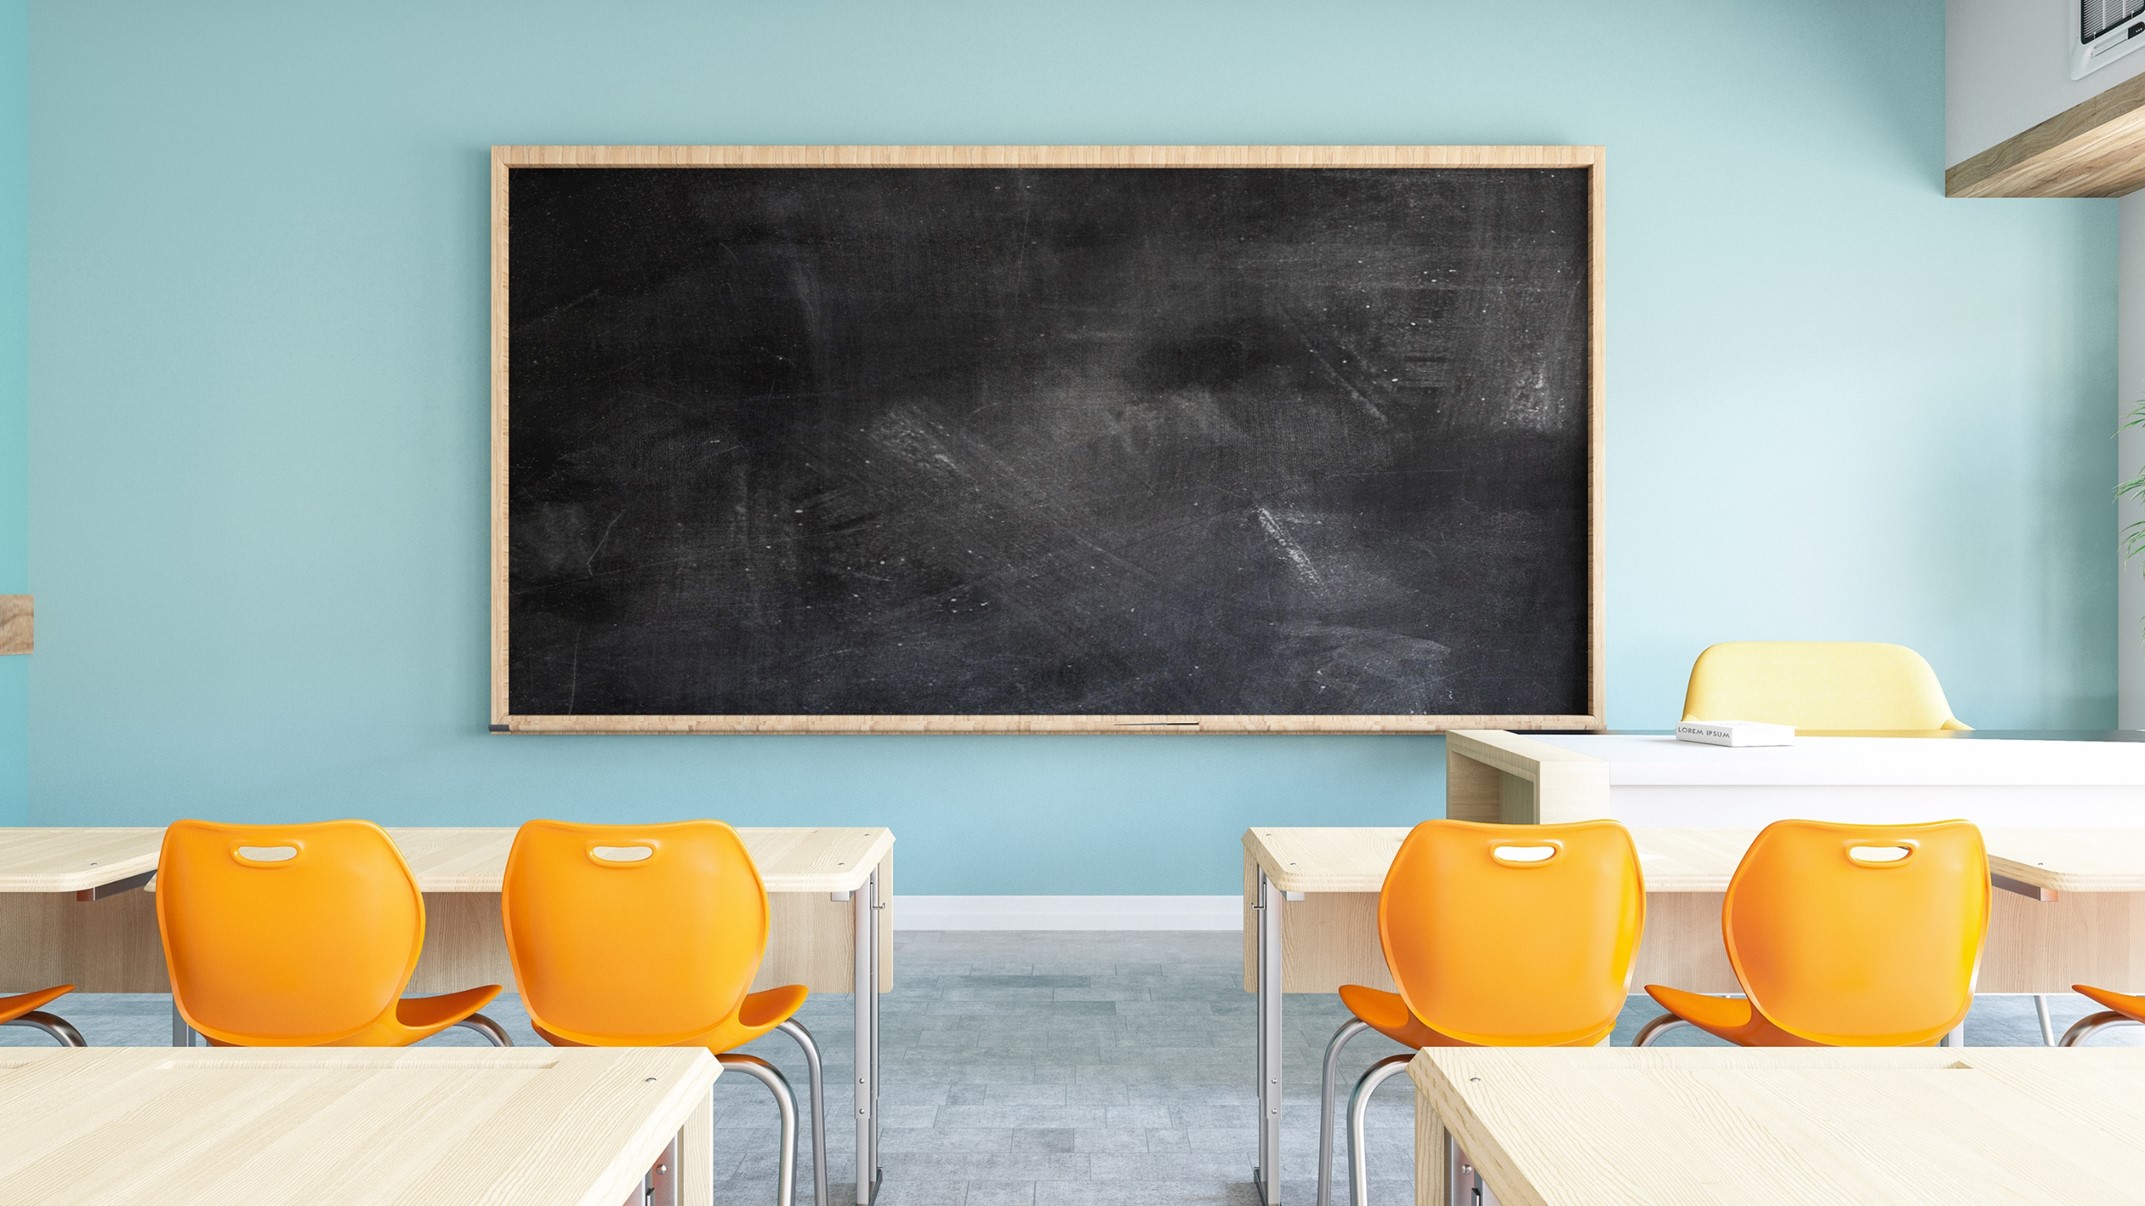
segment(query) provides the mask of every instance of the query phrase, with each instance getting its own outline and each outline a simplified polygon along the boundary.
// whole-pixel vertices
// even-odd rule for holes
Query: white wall
[[[2141,49],[2075,82],[2068,78],[2068,54],[2078,35],[2078,0],[1946,0],[1946,166],[1951,166],[2127,79],[2145,72],[2145,49]]]
[[[2122,198],[2120,219],[2118,421],[2123,421],[2145,394],[2145,191]],[[2116,646],[2118,677],[2118,724],[2125,728],[2145,728],[2145,560],[2123,566],[2119,573]],[[2124,478],[2145,467],[2145,429],[2125,429],[2118,435],[2118,467]],[[2145,519],[2145,508],[2128,499],[2119,505],[2119,523],[2123,526]],[[2145,59],[2145,50],[2129,57]]]
[[[2076,81],[2070,80],[2068,55],[2078,36],[2078,0],[1946,0],[1946,166],[1951,166],[2144,71],[2145,48]],[[2118,388],[2113,413],[2118,425],[2145,396],[2145,192],[2122,199],[2119,244]],[[2118,681],[2118,723],[2124,728],[2145,728],[2145,560],[2119,568],[2114,652]],[[2145,431],[2125,431],[2117,439],[2119,465],[2125,477],[2145,467]],[[2145,508],[2127,500],[2119,506],[2122,526],[2145,519]]]

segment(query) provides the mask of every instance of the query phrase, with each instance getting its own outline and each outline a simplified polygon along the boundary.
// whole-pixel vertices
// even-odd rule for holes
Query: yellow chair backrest
[[[764,957],[770,931],[770,907],[762,879],[739,834],[713,819],[646,825],[596,825],[537,819],[520,826],[507,862],[501,904],[509,953],[527,1014],[541,1032],[580,1045],[672,1045],[705,1034],[736,1014]]]
[[[326,1045],[364,1030],[393,1014],[417,964],[425,932],[423,901],[414,878],[390,836],[371,822],[351,820],[285,825],[239,825],[180,819],[166,829],[158,864],[155,904],[175,1001],[192,1027],[215,1042],[242,1045]]]
[[[1534,825],[1506,825],[1431,819],[1417,825],[1404,840],[1381,890],[1378,907],[1380,940],[1395,984],[1414,1017],[1448,1037],[1476,1045],[1553,1045],[1594,1041],[1610,1033],[1624,1004],[1644,920],[1645,900],[1639,857],[1628,829],[1610,820]]]
[[[1755,838],[1730,881],[1723,904],[1723,928],[1730,964],[1756,1010],[1774,1025],[1805,1040],[1826,1045],[1906,1046],[1934,1043],[1962,1022],[1971,1003],[1990,910],[1990,880],[1982,833],[1965,820],[1903,825],[1866,825],[1788,820],[1772,823]]]
[[[1821,731],[1889,731],[1964,730],[1970,727],[1954,718],[1940,683],[1927,661],[1911,649],[1896,644],[1843,642],[1731,642],[1712,645],[1699,655],[1690,676],[1683,716],[1686,721],[1756,721]]]

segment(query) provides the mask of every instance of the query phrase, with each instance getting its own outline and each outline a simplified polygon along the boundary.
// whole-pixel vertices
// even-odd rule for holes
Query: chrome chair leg
[[[1367,1168],[1364,1121],[1370,1097],[1381,1084],[1404,1071],[1414,1052],[1389,1056],[1373,1064],[1358,1081],[1352,1093],[1348,1108],[1350,1200],[1351,1206],[1364,1206],[1367,1201]]]
[[[502,1027],[494,1020],[480,1013],[475,1013],[464,1019],[453,1024],[450,1028],[464,1028],[482,1035],[493,1047],[512,1047],[513,1043]]]
[[[32,1011],[1,1025],[9,1025],[38,1030],[52,1037],[63,1047],[86,1047],[86,1043],[79,1031],[71,1023],[56,1015],[42,1011]]]
[[[794,1206],[794,1180],[797,1143],[796,1131],[797,1117],[794,1096],[785,1077],[772,1065],[758,1057],[734,1053],[725,1053],[716,1057],[723,1068],[748,1075],[766,1085],[776,1101],[781,1123],[778,1159],[777,1206]]]
[[[1687,1026],[1691,1023],[1671,1013],[1664,1013],[1644,1025],[1634,1038],[1633,1047],[1648,1047],[1663,1034],[1680,1026]]]
[[[2127,1023],[2136,1024],[2134,1020],[2119,1012],[2108,1010],[2086,1016],[2071,1026],[2062,1037],[2058,1045],[2062,1047],[2074,1047],[2100,1030]]]
[[[2050,1014],[2049,997],[2043,993],[2033,997],[2038,1022],[2044,1046],[2049,1047],[2056,1046],[2056,1037],[2054,1033]]]
[[[1332,1170],[1334,1120],[1337,1094],[1336,1083],[1338,1062],[1343,1048],[1353,1037],[1369,1029],[1368,1024],[1358,1019],[1352,1018],[1339,1027],[1329,1043],[1325,1052],[1321,1085],[1321,1105],[1317,1175],[1317,1206],[1329,1206]]]
[[[813,1147],[814,1203],[818,1206],[831,1206],[828,1188],[825,1092],[820,1051],[813,1036],[802,1023],[793,1018],[782,1022],[777,1029],[790,1036],[801,1048],[807,1061],[811,1100],[810,1105]]]

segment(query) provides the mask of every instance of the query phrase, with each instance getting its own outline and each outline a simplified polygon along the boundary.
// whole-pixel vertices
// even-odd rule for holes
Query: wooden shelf
[[[1946,170],[1945,193],[1952,197],[2116,197],[2145,187],[2145,74],[2126,81]]]
[[[33,600],[31,595],[0,595],[0,655],[31,653],[34,645],[33,618]]]

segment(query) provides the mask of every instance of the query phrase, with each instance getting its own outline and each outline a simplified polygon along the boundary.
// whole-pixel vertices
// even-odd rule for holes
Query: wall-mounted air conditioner
[[[2145,45],[2145,0],[2079,0],[2079,38],[2071,46],[2069,78],[2076,80]]]

